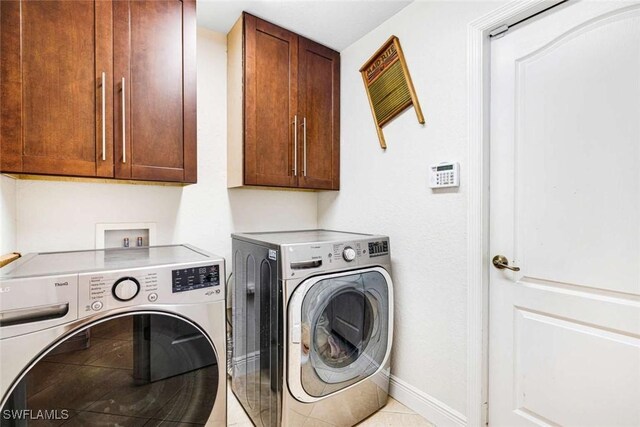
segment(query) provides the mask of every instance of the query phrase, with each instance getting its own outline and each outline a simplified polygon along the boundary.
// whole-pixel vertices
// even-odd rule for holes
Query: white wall
[[[4,175],[0,175],[0,255],[15,251],[17,250],[16,243],[16,184],[15,180]]]
[[[158,244],[187,242],[229,258],[231,251],[230,233],[234,231],[273,230],[297,228],[313,228],[317,226],[317,195],[307,192],[238,189],[226,190],[226,35],[199,28],[198,33],[198,184],[184,187],[76,182],[17,180],[17,248],[23,252],[86,249],[95,248],[95,224],[103,222],[156,222]],[[3,177],[3,199],[5,194]]]
[[[226,35],[199,28],[198,33],[198,172],[199,185],[185,187],[182,191],[176,218],[176,232],[173,240],[188,242],[231,259],[231,244],[230,233],[236,231],[259,231],[313,228],[317,227],[317,195],[309,192],[254,189],[227,189],[227,159],[226,66]]]
[[[396,318],[392,373],[403,386],[395,388],[397,397],[403,398],[402,392],[413,390],[422,404],[412,406],[433,421],[437,418],[431,408],[435,405],[461,419],[466,414],[467,347],[466,231],[467,223],[467,117],[466,61],[467,57],[467,24],[499,6],[496,2],[414,2],[341,53],[341,192],[319,195],[319,226],[328,228],[386,234],[390,236],[392,252]],[[380,149],[362,80],[358,70],[392,33],[399,37],[426,121],[424,126],[418,124],[414,110],[410,109],[384,128],[388,149],[384,151]],[[431,191],[428,186],[428,166],[443,161],[459,161],[461,166],[461,185],[459,189]]]

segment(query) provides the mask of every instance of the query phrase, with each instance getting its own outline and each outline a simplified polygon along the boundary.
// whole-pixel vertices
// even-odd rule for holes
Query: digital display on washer
[[[219,265],[196,267],[172,270],[172,292],[174,293],[188,291],[221,285],[220,284],[219,269]]]
[[[386,255],[389,253],[388,245],[388,241],[377,241],[375,242],[369,242],[368,244],[369,256],[372,257]]]

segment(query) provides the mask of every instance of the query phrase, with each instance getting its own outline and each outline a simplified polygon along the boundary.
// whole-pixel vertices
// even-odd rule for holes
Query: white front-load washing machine
[[[259,426],[291,426],[314,425],[352,426],[374,413],[387,403],[393,318],[393,289],[390,273],[390,250],[388,237],[323,230],[234,234],[232,243],[234,284],[233,311],[232,390],[254,423]]]
[[[0,270],[0,392],[1,400],[0,421],[1,426],[41,425],[82,425],[91,426],[226,425],[226,365],[224,259],[187,245],[31,254]]]

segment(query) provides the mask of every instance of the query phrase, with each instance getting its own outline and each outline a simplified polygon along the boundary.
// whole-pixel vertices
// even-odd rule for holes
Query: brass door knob
[[[513,267],[509,266],[509,262],[507,258],[505,256],[501,255],[497,255],[493,258],[492,262],[494,266],[498,269],[508,269],[515,272],[520,271],[520,267]]]

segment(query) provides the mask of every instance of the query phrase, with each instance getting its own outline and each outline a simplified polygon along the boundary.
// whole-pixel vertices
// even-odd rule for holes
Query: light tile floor
[[[359,424],[358,427],[391,427],[395,426],[402,427],[434,427],[434,425],[399,402],[390,397],[387,405],[379,411]],[[228,409],[227,420],[228,427],[252,427],[253,425],[233,393],[228,386],[227,395],[227,405]]]

